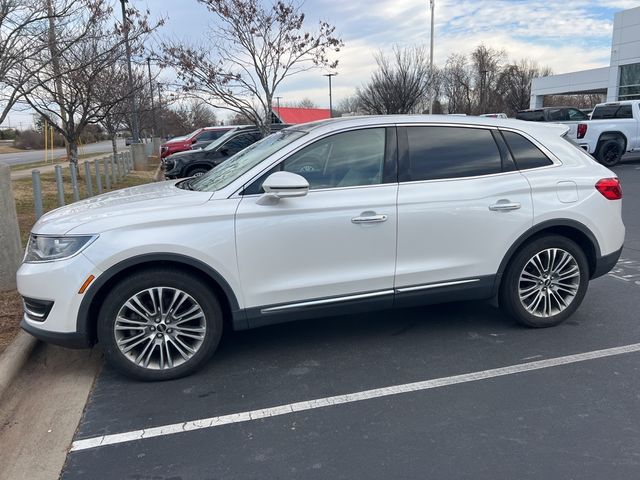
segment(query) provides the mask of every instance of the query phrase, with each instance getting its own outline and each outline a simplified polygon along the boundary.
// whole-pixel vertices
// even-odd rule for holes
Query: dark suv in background
[[[578,108],[572,107],[542,107],[544,108],[522,110],[517,112],[516,119],[528,121],[547,122],[553,122],[557,123],[566,122],[575,122],[589,120],[589,116]]]
[[[254,126],[240,126],[232,128],[219,138],[202,149],[179,152],[164,158],[162,162],[165,177],[171,179],[199,176],[205,173],[224,161],[262,138],[260,130]],[[271,125],[271,131],[279,130],[289,125]]]

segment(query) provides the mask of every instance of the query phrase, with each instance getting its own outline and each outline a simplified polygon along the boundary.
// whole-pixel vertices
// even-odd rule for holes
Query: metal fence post
[[[72,163],[70,165],[70,171],[72,187],[72,190],[74,201],[79,201],[80,199],[79,191],[78,187],[77,178],[77,169],[76,164]]]
[[[33,190],[34,204],[36,220],[42,216],[43,212],[42,192],[41,185],[40,170],[32,170],[32,180]]]
[[[65,206],[65,199],[63,182],[62,175],[62,167],[59,165],[55,165],[55,175],[57,192],[58,200],[58,206]]]
[[[114,157],[110,155],[109,159],[111,174],[112,184],[116,184],[118,180],[117,181],[115,166]]]
[[[110,190],[111,188],[111,182],[110,178],[109,169],[108,157],[106,157],[102,160],[105,174],[105,186],[106,190]]]
[[[93,196],[93,189],[91,175],[89,162],[85,161],[84,164],[87,193],[88,196],[91,197]]]
[[[100,194],[102,193],[102,182],[100,170],[99,162],[98,158],[94,160],[94,165],[96,180],[97,193]]]
[[[121,156],[119,152],[115,157],[116,168],[117,172],[117,177],[120,182],[122,180],[124,176],[122,171],[121,160]]]

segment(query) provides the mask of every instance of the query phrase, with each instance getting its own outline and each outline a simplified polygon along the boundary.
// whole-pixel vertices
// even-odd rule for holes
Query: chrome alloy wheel
[[[519,277],[518,290],[520,301],[526,310],[531,314],[538,317],[550,317],[562,312],[569,306],[578,293],[580,282],[580,269],[575,258],[565,250],[557,248],[549,248],[539,252],[526,263]]]
[[[128,299],[118,312],[114,327],[114,332],[117,345],[123,355],[134,364],[149,369],[169,369],[180,365],[191,359],[202,345],[206,332],[206,322],[204,312],[195,299],[182,290],[171,287],[153,287],[139,292]]]

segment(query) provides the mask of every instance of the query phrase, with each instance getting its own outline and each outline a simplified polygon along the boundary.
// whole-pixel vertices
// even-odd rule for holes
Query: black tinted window
[[[516,114],[516,118],[521,120],[528,121],[544,121],[544,112],[541,110],[536,110],[534,111],[521,111]]]
[[[631,105],[624,105],[619,108],[619,109],[617,113],[617,118],[633,118]]]
[[[552,162],[542,151],[526,138],[519,134],[507,131],[502,131],[503,135],[507,143],[516,163],[516,166],[521,170],[540,167],[553,164]]]
[[[254,143],[257,141],[257,136],[250,134],[243,134],[235,137],[231,139],[224,144],[222,148],[228,150],[230,155],[234,154]]]
[[[596,107],[593,112],[592,117],[593,120],[602,119],[614,119],[629,118],[633,118],[632,112],[631,105],[620,105],[614,104],[612,105],[605,105]]]
[[[476,176],[498,173],[502,171],[500,154],[490,130],[472,128],[452,127],[437,127],[406,127],[408,146],[408,161],[404,162],[401,174],[401,181],[413,181]]]
[[[197,138],[197,141],[201,142],[204,141],[211,141],[215,140],[225,133],[226,132],[220,131],[204,131],[206,132],[202,132]]]
[[[563,108],[553,108],[546,110],[546,121],[552,122],[565,121],[569,120],[568,110]]]
[[[583,112],[582,111],[575,108],[571,108],[567,110],[569,120],[576,121],[587,120],[589,119],[588,115]]]

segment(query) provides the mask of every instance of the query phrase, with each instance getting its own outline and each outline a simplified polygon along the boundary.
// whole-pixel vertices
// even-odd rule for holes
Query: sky
[[[609,62],[614,13],[618,11],[640,6],[639,0],[435,0],[435,23],[434,64],[442,66],[451,53],[468,53],[480,44],[506,51],[508,60],[530,59],[559,73],[607,66]],[[407,46],[418,45],[429,46],[429,0],[306,0],[302,5],[307,29],[313,30],[321,19],[335,26],[345,45],[333,58],[338,60],[337,76],[332,79],[334,105],[366,82],[375,68],[374,54],[381,50],[388,53],[394,45]],[[166,23],[157,36],[200,43],[215,24],[215,17],[195,0],[128,0],[139,9],[149,8],[152,16],[165,18]],[[329,107],[328,82],[322,71],[314,70],[288,79],[277,93],[284,102],[294,102],[309,98],[321,107]],[[12,122],[15,126],[18,120],[30,121],[30,115],[13,113]]]

